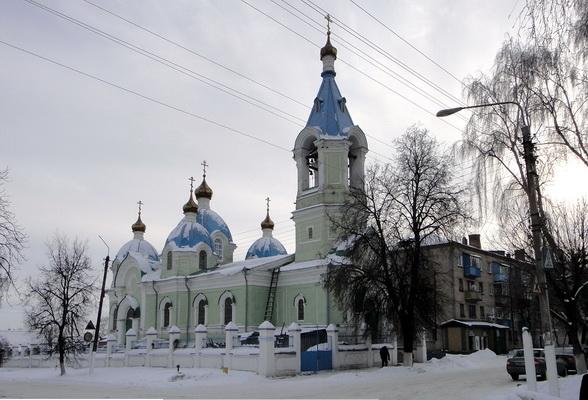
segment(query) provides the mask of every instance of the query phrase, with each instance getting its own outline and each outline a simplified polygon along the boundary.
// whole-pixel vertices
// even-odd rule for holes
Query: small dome
[[[212,199],[213,192],[211,188],[208,185],[206,181],[206,175],[203,175],[203,180],[201,184],[196,188],[194,192],[197,199],[202,198]]]
[[[214,211],[209,208],[200,208],[197,216],[197,220],[212,236],[215,232],[220,231],[226,237],[229,242],[232,242],[232,236],[229,228],[225,221]]]
[[[140,214],[139,213],[137,221],[132,225],[132,231],[135,232],[145,232],[146,230],[146,225],[142,222]]]
[[[183,212],[186,213],[190,212],[193,213],[197,213],[198,211],[198,206],[194,200],[193,199],[192,194],[190,191],[190,196],[188,201],[183,207]]]
[[[251,245],[246,254],[246,259],[268,257],[287,254],[286,250],[279,240],[275,238],[271,237],[262,237],[258,239]]]
[[[207,245],[212,249],[213,248],[211,239],[208,231],[192,217],[186,215],[170,233],[165,243],[165,247],[172,242],[176,250],[186,250],[188,251],[196,247],[198,244],[203,243]]]
[[[265,218],[261,223],[261,226],[262,230],[265,229],[274,229],[274,223],[271,219],[269,215],[269,210]]]
[[[327,42],[326,42],[325,46],[321,48],[320,53],[320,59],[322,60],[325,56],[330,55],[334,57],[336,60],[337,56],[337,49],[333,46],[332,45],[330,41],[330,32],[328,32]]]
[[[122,262],[127,256],[131,252],[138,253],[142,255],[149,260],[154,261],[159,261],[158,253],[152,245],[147,241],[143,239],[134,238],[122,246],[118,252],[116,256],[114,261]]]

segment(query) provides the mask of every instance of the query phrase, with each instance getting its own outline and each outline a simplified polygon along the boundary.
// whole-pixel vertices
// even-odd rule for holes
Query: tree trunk
[[[403,366],[409,366],[409,367],[413,365],[413,357],[414,343],[415,335],[414,322],[413,318],[408,316],[400,319],[402,333],[403,339]]]
[[[60,374],[61,376],[65,375],[66,371],[65,370],[65,341],[63,337],[63,333],[61,331],[58,338],[58,345],[59,357],[60,369],[61,373]]]

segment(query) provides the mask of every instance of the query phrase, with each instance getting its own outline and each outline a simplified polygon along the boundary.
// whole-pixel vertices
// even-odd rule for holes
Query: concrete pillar
[[[260,352],[259,357],[258,374],[268,377],[273,376],[275,372],[274,347],[274,336],[275,328],[269,321],[265,321],[258,326],[259,336],[259,348]]]
[[[398,357],[397,334],[393,332],[392,337],[392,344],[390,364],[392,366],[394,366],[398,364]]]
[[[113,346],[117,341],[117,338],[113,335],[108,335],[107,338],[107,348],[106,363],[106,367],[110,367],[111,363],[111,358],[112,354]]]
[[[417,340],[416,353],[415,358],[415,362],[421,363],[425,363],[427,360],[427,353],[426,336],[426,332],[422,331],[420,335],[418,335]]]
[[[193,362],[194,367],[201,367],[201,350],[206,347],[207,329],[204,325],[200,324],[194,329],[195,337],[195,356],[196,358]]]
[[[372,348],[372,340],[371,335],[368,334],[367,338],[366,338],[367,356],[367,367],[369,368],[373,367],[374,361],[373,353]]]
[[[133,318],[132,321],[132,328],[138,335],[139,331],[139,318]]]
[[[28,363],[28,368],[32,368],[32,352],[33,354],[32,346],[29,345],[28,348],[29,352]]]
[[[527,386],[529,391],[537,391],[536,372],[534,360],[532,339],[527,327],[524,327],[522,336],[523,342],[524,353],[525,367]]]
[[[234,345],[234,340],[238,333],[238,328],[231,320],[225,327],[225,348],[224,367],[228,368],[232,368],[232,352]]]
[[[125,357],[125,366],[128,366],[129,364],[130,350],[131,352],[133,342],[135,341],[137,336],[135,331],[131,328],[126,332],[126,336]]]
[[[126,330],[125,332],[126,323],[126,320],[127,319],[123,318],[117,320],[117,328],[118,326],[117,333],[118,345],[122,346],[124,343]]]
[[[168,367],[171,368],[175,368],[174,363],[174,359],[173,355],[175,348],[173,343],[177,340],[179,344],[179,340],[181,332],[180,330],[177,326],[173,325],[172,325],[168,331],[169,339],[169,344]]]
[[[326,329],[328,340],[330,347],[332,355],[332,369],[339,369],[338,358],[338,330],[336,326],[330,323]]]
[[[296,353],[296,372],[299,373],[301,372],[301,328],[296,322],[292,322],[288,328],[288,332],[291,341],[290,345]]]
[[[154,344],[154,342],[157,337],[157,331],[153,328],[155,327],[150,327],[147,331],[145,335],[146,341],[146,347],[147,353],[146,358],[147,356],[146,365],[151,368],[151,361]]]

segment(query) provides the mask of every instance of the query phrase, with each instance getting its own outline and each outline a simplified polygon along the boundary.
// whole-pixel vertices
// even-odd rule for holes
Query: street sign
[[[554,269],[553,258],[551,252],[551,251],[548,247],[544,247],[543,252],[543,265],[544,269]]]

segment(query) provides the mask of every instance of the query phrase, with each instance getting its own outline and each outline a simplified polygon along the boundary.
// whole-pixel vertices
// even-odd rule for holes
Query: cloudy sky
[[[265,215],[265,196],[271,196],[271,215],[276,224],[275,234],[291,253],[294,249],[294,228],[290,219],[296,192],[296,171],[290,150],[305,121],[321,81],[319,49],[325,42],[325,21],[321,9],[335,16],[332,43],[338,48],[337,79],[354,121],[369,135],[370,161],[385,161],[391,150],[389,144],[413,123],[421,123],[448,145],[459,138],[464,121],[457,117],[441,120],[432,116],[442,106],[452,106],[462,97],[460,79],[490,69],[496,51],[515,25],[524,1],[504,0],[356,1],[386,25],[381,25],[350,1],[304,0],[118,1],[4,0],[0,4],[0,168],[9,167],[10,181],[6,186],[16,218],[28,236],[25,262],[19,267],[19,280],[33,274],[45,261],[45,241],[56,231],[88,241],[89,254],[98,268],[107,250],[97,236],[105,238],[113,253],[131,237],[130,226],[136,218],[137,201],[144,201],[143,220],[147,226],[146,238],[160,251],[168,234],[182,217],[181,206],[187,201],[190,175],[200,180],[202,160],[208,161],[208,182],[215,192],[211,205],[228,223],[238,247],[234,258],[242,259],[249,245],[261,234],[259,224]],[[557,185],[566,186],[565,173]],[[357,38],[372,42],[372,48]]]

